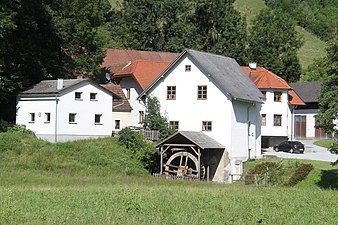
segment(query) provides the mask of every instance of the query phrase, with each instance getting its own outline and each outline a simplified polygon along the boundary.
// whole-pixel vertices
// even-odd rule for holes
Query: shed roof
[[[318,102],[318,98],[320,94],[321,90],[321,82],[317,81],[315,82],[305,82],[291,83],[291,85],[293,88],[305,103],[316,102]]]
[[[204,149],[225,149],[225,147],[221,144],[212,138],[202,132],[190,131],[177,131],[177,132],[165,139],[160,142],[156,147],[158,147],[165,144],[193,144],[198,146],[199,148]]]
[[[121,86],[114,84],[111,83],[107,84],[101,84],[101,86],[107,89],[113,93],[120,101],[115,101],[115,99],[113,99],[113,111],[130,112],[132,109],[131,105],[130,105],[128,100],[122,90]]]

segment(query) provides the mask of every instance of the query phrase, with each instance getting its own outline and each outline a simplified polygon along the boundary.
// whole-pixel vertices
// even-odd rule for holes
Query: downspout
[[[248,105],[247,112],[247,116],[248,130],[247,135],[248,151],[248,161],[251,157],[251,151],[252,149],[250,147],[250,135],[251,137],[250,130],[251,123],[250,120],[250,108],[254,106],[256,104],[252,103],[249,107]],[[257,155],[256,152],[256,145],[254,145],[255,155]]]
[[[57,136],[57,132],[58,132],[57,128],[58,120],[57,121],[58,115],[58,94],[56,94],[55,97],[55,141],[54,139],[55,143],[58,141]]]

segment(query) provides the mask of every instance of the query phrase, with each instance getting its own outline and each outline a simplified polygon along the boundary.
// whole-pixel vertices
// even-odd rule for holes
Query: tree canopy
[[[297,55],[297,50],[302,46],[302,39],[298,35],[296,31],[294,22],[284,13],[280,10],[273,11],[269,9],[262,9],[253,22],[253,26],[249,29],[248,42],[249,59],[268,69],[283,78],[289,82],[299,81],[298,80],[301,73],[301,69]]]

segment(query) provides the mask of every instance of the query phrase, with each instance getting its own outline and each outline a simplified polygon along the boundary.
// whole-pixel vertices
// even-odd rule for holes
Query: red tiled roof
[[[258,67],[254,70],[247,66],[241,66],[244,71],[250,78],[259,89],[271,89],[269,88],[278,89],[293,89],[288,84],[286,81],[270,71],[262,67]]]
[[[102,84],[100,85],[113,93],[114,93],[117,98],[118,101],[114,101],[114,98],[113,101],[113,111],[118,111],[129,112],[133,109],[132,108],[129,103],[129,102],[124,94],[120,85],[110,83],[108,84]]]
[[[294,90],[288,90],[289,99],[289,103],[293,105],[307,105],[304,102]]]
[[[144,51],[134,50],[111,49],[110,49],[106,49],[106,55],[103,62],[101,66],[102,68],[106,68],[116,64],[122,64],[130,62],[137,60],[149,60],[170,62],[177,58],[179,55],[179,53],[163,52]]]
[[[159,74],[165,70],[170,63],[170,62],[153,61],[147,60],[135,60],[134,62],[120,71],[116,72],[113,77],[118,79],[124,77],[132,76],[138,83],[143,90],[145,90],[155,79]]]
[[[306,105],[303,101],[287,82],[283,79],[277,75],[268,70],[263,67],[258,67],[255,69],[251,69],[250,67],[246,66],[241,66],[244,71],[259,89],[286,89],[288,90],[289,100],[289,104],[296,105]]]

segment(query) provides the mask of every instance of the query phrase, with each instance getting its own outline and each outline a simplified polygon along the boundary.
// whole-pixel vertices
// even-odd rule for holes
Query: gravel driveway
[[[271,155],[272,156],[276,156],[280,158],[292,158],[305,159],[322,161],[333,162],[337,160],[338,156],[338,155],[330,153],[327,149],[327,148],[320,147],[313,144],[316,140],[300,140],[305,146],[305,150],[304,154],[299,154],[283,152],[276,152],[271,148],[267,149],[263,149],[263,156],[267,156]]]

